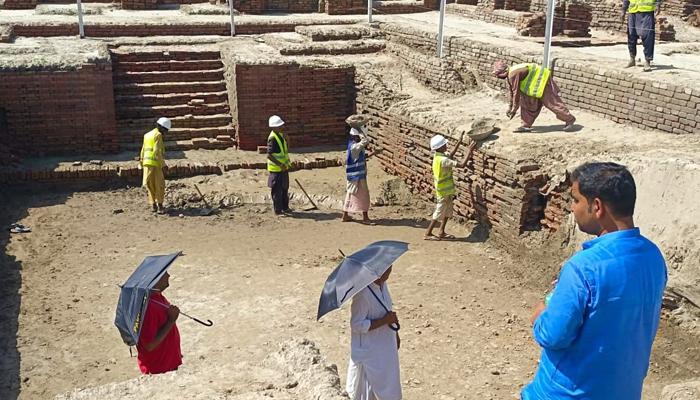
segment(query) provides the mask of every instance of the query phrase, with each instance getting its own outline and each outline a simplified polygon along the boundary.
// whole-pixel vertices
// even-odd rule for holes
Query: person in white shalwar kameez
[[[398,350],[400,346],[400,338],[397,332],[393,331],[389,325],[399,323],[395,312],[391,311],[387,312],[379,301],[381,301],[388,310],[392,310],[392,301],[386,282],[391,272],[391,266],[380,278],[358,293],[353,297],[351,309],[351,354],[348,371],[346,390],[352,400],[401,400],[402,396]]]

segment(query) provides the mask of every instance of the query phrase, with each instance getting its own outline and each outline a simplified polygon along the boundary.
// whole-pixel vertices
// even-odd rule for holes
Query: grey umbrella
[[[380,241],[371,244],[347,257],[333,271],[325,283],[319,302],[317,321],[326,314],[340,307],[360,291],[376,280],[402,255],[408,250],[408,243],[396,241]],[[380,301],[387,312],[385,305]],[[398,331],[398,327],[392,328]]]

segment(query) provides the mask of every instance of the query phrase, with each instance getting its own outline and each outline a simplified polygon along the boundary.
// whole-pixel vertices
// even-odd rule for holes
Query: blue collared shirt
[[[606,234],[583,244],[583,250],[571,257],[561,270],[558,283],[547,308],[534,323],[534,339],[543,348],[540,364],[533,382],[523,389],[521,397],[525,400],[581,399],[600,400],[632,400],[641,398],[642,386],[647,373],[652,345],[659,324],[662,298],[667,280],[667,270],[663,256],[657,246],[640,234],[639,228]]]

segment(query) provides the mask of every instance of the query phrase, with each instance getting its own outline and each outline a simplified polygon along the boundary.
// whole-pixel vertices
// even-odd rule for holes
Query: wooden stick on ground
[[[297,179],[295,179],[295,181],[302,191],[307,198],[311,203],[313,206],[314,207],[309,210],[318,210],[318,208],[317,206],[312,199],[307,193]]]

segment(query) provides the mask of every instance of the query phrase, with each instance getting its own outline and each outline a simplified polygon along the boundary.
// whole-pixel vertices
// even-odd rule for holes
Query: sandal
[[[515,133],[527,133],[532,131],[532,129],[531,127],[521,126],[512,131]]]
[[[340,221],[345,222],[356,222],[356,220],[355,219],[351,217],[347,217],[347,219],[343,219]]]
[[[440,240],[454,240],[457,238],[453,235],[449,234],[445,234],[437,236]]]
[[[439,241],[442,240],[438,237],[434,235],[427,235],[422,239],[429,241]]]
[[[369,226],[374,226],[377,224],[371,221],[367,221],[363,220],[359,222],[361,223],[361,224]]]
[[[570,121],[566,122],[566,123],[563,129],[565,131],[569,131],[573,128],[574,122],[575,124],[576,119],[574,116]]]
[[[27,233],[31,232],[31,229],[20,225],[21,226],[16,226],[10,229],[10,232],[13,233]]]

